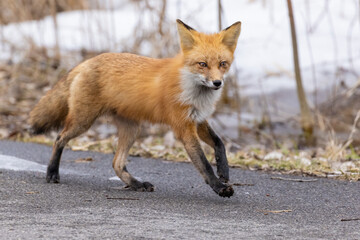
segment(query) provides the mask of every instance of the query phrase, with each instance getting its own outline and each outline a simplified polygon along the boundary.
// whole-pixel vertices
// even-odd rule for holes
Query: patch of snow
[[[121,181],[121,180],[118,176],[114,176],[110,178],[107,180],[114,181]],[[143,180],[141,178],[137,177],[135,177],[138,181],[143,182]]]
[[[1,155],[0,153],[0,169],[3,169],[17,171],[30,171],[41,172],[45,173],[47,168],[47,166],[31,161],[11,156],[5,155]]]
[[[0,154],[0,169],[2,169],[14,171],[24,171],[37,172],[46,173],[47,169],[47,166],[42,164],[37,163],[32,161],[19,158],[12,156],[11,156]],[[86,173],[82,173],[69,169],[60,169],[61,173],[66,174],[68,174],[87,175]]]
[[[114,176],[108,179],[111,181],[121,181],[121,180],[118,176]]]

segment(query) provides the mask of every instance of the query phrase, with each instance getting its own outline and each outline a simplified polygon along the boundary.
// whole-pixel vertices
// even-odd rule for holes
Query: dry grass
[[[71,0],[55,0],[57,1],[49,0],[34,0],[30,1],[26,0],[2,0],[0,3],[0,24],[7,24],[15,22],[20,22],[30,20],[36,20],[41,19],[46,16],[51,15],[58,12],[69,11],[88,8],[88,1],[84,0],[79,0],[75,1]]]
[[[360,177],[360,149],[354,149],[353,147],[342,149],[341,155],[336,155],[340,158],[331,160],[328,157],[329,152],[322,148],[302,150],[284,148],[277,150],[267,149],[249,146],[244,150],[231,151],[232,147],[231,144],[227,144],[227,152],[229,165],[233,167],[238,167],[251,170],[258,170],[308,176],[313,176],[343,179],[354,181],[358,181]],[[169,133],[164,137],[150,136],[137,140],[130,151],[130,155],[151,158],[158,158],[171,161],[191,162],[190,161],[181,143],[172,138]],[[68,145],[72,150],[79,151],[97,151],[105,153],[115,153],[117,137],[110,137],[105,139],[94,141],[90,141],[86,138],[80,138],[72,140]],[[41,136],[31,137],[27,135],[19,137],[17,140],[28,142],[35,142],[50,145],[53,143],[54,137],[47,137]],[[203,145],[204,150],[207,157],[211,163],[215,164],[213,151],[209,146]]]
[[[359,110],[356,115],[351,131],[348,138],[346,142],[342,143],[339,143],[339,141],[336,137],[336,133],[332,130],[330,134],[330,138],[327,146],[326,147],[326,151],[328,155],[328,159],[331,161],[336,161],[336,159],[342,159],[346,156],[346,151],[352,143],[353,141],[353,136],[357,130],[357,124],[360,118],[360,110]]]

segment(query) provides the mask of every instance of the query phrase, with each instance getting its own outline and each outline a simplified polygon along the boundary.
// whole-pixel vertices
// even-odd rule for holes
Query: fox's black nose
[[[221,86],[222,82],[221,80],[215,80],[214,82],[213,80],[213,85],[217,87]]]

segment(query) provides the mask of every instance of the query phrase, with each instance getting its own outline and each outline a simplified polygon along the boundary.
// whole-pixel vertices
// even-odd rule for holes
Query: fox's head
[[[191,75],[189,81],[195,81],[194,84],[204,86],[216,90],[220,89],[224,84],[224,74],[227,73],[233,60],[236,47],[241,28],[241,22],[237,22],[218,33],[212,34],[206,34],[198,32],[178,19],[177,22],[177,26],[180,38],[181,49],[183,54],[185,67],[184,70],[187,76]]]

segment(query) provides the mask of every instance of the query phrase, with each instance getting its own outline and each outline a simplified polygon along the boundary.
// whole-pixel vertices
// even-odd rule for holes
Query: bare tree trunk
[[[58,28],[57,19],[57,15],[56,4],[55,0],[51,0],[50,2],[51,6],[51,13],[53,21],[54,26],[55,40],[55,56],[54,61],[52,64],[54,68],[57,68],[59,66],[60,62],[60,57],[59,40]]]
[[[218,0],[218,30],[221,31],[222,29],[222,7],[221,0]]]
[[[241,130],[241,126],[240,105],[240,100],[239,89],[237,81],[238,72],[236,66],[234,66],[235,70],[235,74],[234,78],[228,78],[228,81],[225,82],[223,91],[221,99],[222,104],[227,104],[236,109],[238,124],[238,133],[240,136]],[[222,31],[223,26],[222,25],[222,13],[223,9],[222,8],[222,4],[221,0],[218,0],[218,32]],[[231,100],[229,96],[229,86],[234,92],[234,100]]]
[[[162,0],[162,8],[160,14],[158,27],[158,31],[161,36],[163,36],[163,24],[165,17],[166,10],[167,0]]]
[[[221,98],[221,102],[224,104],[229,104],[230,102],[230,100],[228,94],[228,87],[229,83],[227,82],[226,81],[223,88],[223,92]],[[221,0],[218,0],[218,30],[219,32],[222,31],[222,5]]]
[[[303,88],[300,67],[298,53],[296,34],[295,23],[293,13],[292,4],[291,0],[287,0],[287,4],[289,13],[289,18],[290,22],[291,32],[293,51],[294,65],[296,82],[297,88],[297,92],[300,105],[301,115],[301,124],[305,138],[307,144],[311,144],[313,141],[313,127],[314,123],[313,118],[308,105],[305,93]]]

